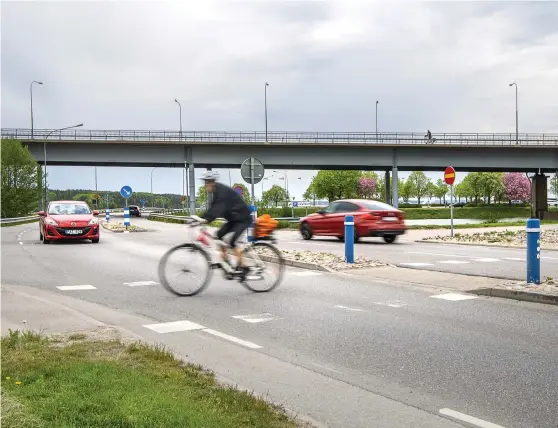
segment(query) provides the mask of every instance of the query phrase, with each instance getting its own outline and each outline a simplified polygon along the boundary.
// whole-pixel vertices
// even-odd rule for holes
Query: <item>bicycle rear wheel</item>
[[[167,291],[180,296],[192,296],[202,291],[208,284],[211,278],[212,272],[211,261],[209,255],[204,249],[197,245],[188,243],[178,245],[168,250],[163,256],[159,264],[158,271],[160,282]],[[195,273],[194,268],[201,268],[201,274]],[[181,280],[176,282],[180,276]]]
[[[272,290],[277,287],[281,281],[285,270],[285,261],[280,250],[273,245],[267,242],[256,242],[246,248],[244,252],[245,262],[252,270],[241,283],[247,288],[254,292],[267,292]]]

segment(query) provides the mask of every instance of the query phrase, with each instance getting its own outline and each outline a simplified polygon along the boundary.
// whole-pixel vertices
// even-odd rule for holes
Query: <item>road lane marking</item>
[[[123,284],[132,287],[138,286],[157,285],[159,285],[159,283],[154,281],[136,281],[138,282],[133,282],[125,283]]]
[[[237,319],[250,323],[260,323],[278,319],[278,318],[269,313],[264,313],[263,314],[245,315],[241,315],[233,316],[231,317]]]
[[[342,372],[332,369],[328,367],[323,366],[315,363],[310,363],[315,366],[335,373],[342,374]]]
[[[252,349],[258,349],[263,347],[261,346],[256,344],[248,341],[243,340],[233,336],[228,335],[218,331],[210,329],[203,329],[202,331],[207,333],[235,343]]]
[[[437,261],[437,263],[448,264],[467,264],[471,263],[469,261],[455,260],[445,260],[441,261]]]
[[[439,409],[439,413],[443,415],[449,416],[456,419],[475,425],[482,428],[506,428],[504,427],[487,421],[459,412],[453,410],[448,408]]]
[[[526,259],[525,258],[513,257],[506,257],[508,258],[504,258],[504,260],[517,261],[526,261]]]
[[[285,242],[288,244],[293,244],[300,245],[298,244],[307,245],[317,246],[334,247],[339,247],[338,245],[330,244],[319,243],[311,242],[313,243],[307,242]]]
[[[451,254],[436,253],[424,252],[406,252],[409,254],[431,255],[438,256],[452,257],[469,258],[474,258],[474,256],[461,255]]]
[[[187,331],[204,329],[205,327],[196,323],[186,320],[179,321],[144,325],[142,326],[161,334],[167,333]]]
[[[71,286],[57,286],[58,289],[62,291],[82,290],[90,290],[95,289],[97,288],[92,285],[75,285]]]
[[[483,262],[496,262],[501,261],[501,259],[495,258],[475,258],[474,261]]]
[[[460,294],[454,293],[448,293],[446,294],[445,294],[430,296],[431,298],[435,298],[447,300],[452,301],[457,301],[473,299],[477,299],[478,297],[479,296],[467,295]]]
[[[433,266],[433,264],[431,263],[424,263],[418,262],[414,262],[412,263],[401,263],[398,265],[403,266],[419,267],[428,266]]]
[[[290,275],[297,276],[316,276],[323,275],[323,273],[322,272],[314,271],[301,271],[299,272],[290,272]]]
[[[373,302],[374,304],[382,306],[386,306],[396,308],[400,308],[408,305],[405,304],[396,302]]]
[[[350,311],[363,311],[363,309],[353,308],[348,307],[341,305],[336,305],[334,306],[335,308],[344,309]]]

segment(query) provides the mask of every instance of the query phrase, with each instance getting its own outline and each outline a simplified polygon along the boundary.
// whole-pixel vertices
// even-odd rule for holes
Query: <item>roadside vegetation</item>
[[[2,340],[2,414],[1,423],[3,428],[65,428],[86,427],[90,428],[215,427],[229,428],[250,427],[273,428],[294,428],[300,426],[282,410],[251,394],[218,383],[213,374],[197,366],[177,360],[168,350],[139,343],[125,344],[118,340],[105,341],[88,339],[85,334],[72,334],[63,340],[39,335],[31,332],[10,331]]]

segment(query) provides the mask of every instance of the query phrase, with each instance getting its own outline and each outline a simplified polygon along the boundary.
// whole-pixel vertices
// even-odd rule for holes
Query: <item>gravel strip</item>
[[[423,238],[423,241],[451,243],[462,243],[482,245],[496,245],[522,248],[526,248],[526,238],[527,234],[524,230],[520,231],[505,230],[503,231],[493,231],[481,233],[475,233],[471,234],[463,233],[456,233],[454,237],[446,236],[436,236]],[[541,249],[549,249],[558,250],[558,229],[549,229],[541,231]]]
[[[103,228],[110,231],[115,232],[122,232],[126,231],[126,230],[130,232],[146,232],[149,230],[144,228],[133,225],[130,225],[127,230],[123,223],[101,223]]]
[[[540,285],[528,284],[524,281],[509,281],[498,286],[497,288],[501,289],[518,291],[533,292],[556,296],[558,296],[558,280],[551,278],[546,278],[543,282],[542,280]]]

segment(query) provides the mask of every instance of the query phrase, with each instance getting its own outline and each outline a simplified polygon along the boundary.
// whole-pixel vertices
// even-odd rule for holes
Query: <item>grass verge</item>
[[[488,228],[499,227],[522,226],[526,226],[526,222],[486,222],[475,224],[470,224],[454,225],[454,229],[465,229]],[[452,228],[448,225],[412,225],[408,226],[408,230],[424,230],[448,229]],[[558,224],[558,221],[554,220],[542,220],[540,225],[551,224]]]
[[[199,367],[176,360],[168,350],[139,343],[125,344],[117,340],[106,341],[88,340],[86,336],[72,335],[64,342],[29,332],[10,331],[2,340],[2,428],[90,428],[215,427],[234,428],[241,427],[292,428],[300,426],[282,410],[246,392],[218,384],[213,375]]]

